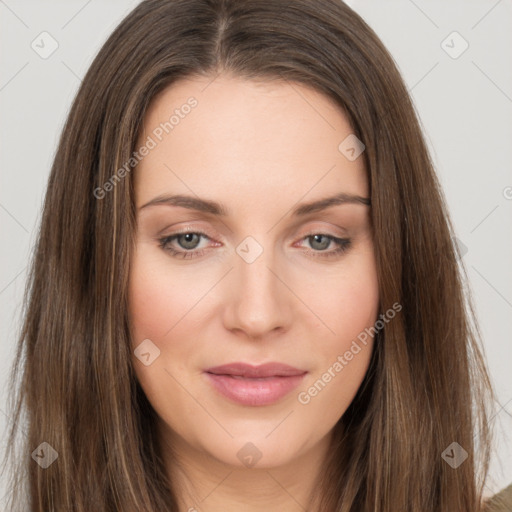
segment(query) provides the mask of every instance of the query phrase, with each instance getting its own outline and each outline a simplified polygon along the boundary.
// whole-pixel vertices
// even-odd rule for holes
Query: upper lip
[[[280,376],[293,376],[302,375],[308,372],[285,364],[274,362],[264,364],[256,366],[240,362],[237,362],[209,368],[205,372],[220,375],[226,375],[239,376],[249,378]]]

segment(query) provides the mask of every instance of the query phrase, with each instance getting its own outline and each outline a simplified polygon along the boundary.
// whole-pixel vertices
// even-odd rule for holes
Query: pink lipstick
[[[276,402],[288,394],[299,385],[307,371],[297,369],[288,365],[279,363],[272,363],[256,366],[238,362],[210,368],[204,371],[210,382],[217,391],[227,398],[242,405],[255,406],[269,405]]]

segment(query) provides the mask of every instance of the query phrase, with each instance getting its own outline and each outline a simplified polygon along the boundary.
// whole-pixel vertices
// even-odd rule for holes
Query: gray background
[[[512,439],[504,434],[512,432],[512,324],[512,215],[512,117],[512,2],[508,0],[488,1],[354,0],[349,3],[379,35],[394,57],[410,90],[422,123],[448,203],[464,256],[461,262],[467,271],[482,332],[487,359],[499,399],[496,414],[491,420],[497,434],[487,494],[495,492],[512,481]],[[0,78],[0,140],[2,144],[0,168],[0,221],[2,242],[0,256],[0,433],[10,424],[4,387],[13,357],[28,259],[35,238],[46,182],[63,122],[81,79],[99,48],[121,19],[137,4],[139,0],[46,0],[0,0],[1,73]],[[45,60],[30,46],[46,30],[58,43],[58,49]],[[6,489],[5,476],[0,483],[0,511]],[[5,433],[1,438],[0,451],[5,447]],[[470,47],[460,55],[465,40]]]

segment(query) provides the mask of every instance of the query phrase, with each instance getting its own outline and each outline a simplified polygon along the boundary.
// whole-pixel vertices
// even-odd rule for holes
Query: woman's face
[[[276,467],[327,445],[330,432],[352,401],[368,368],[373,341],[353,346],[358,335],[374,325],[378,312],[378,289],[369,206],[355,200],[343,202],[323,201],[341,194],[368,199],[369,189],[362,156],[356,159],[359,148],[348,136],[353,132],[341,110],[326,97],[298,83],[276,82],[257,83],[221,75],[214,80],[205,78],[178,81],[155,98],[145,118],[138,146],[141,160],[134,172],[138,229],[131,267],[129,293],[133,357],[137,378],[159,418],[163,435],[179,450],[211,456],[218,461],[237,466]],[[260,374],[253,368],[271,363],[293,367],[267,366]]]

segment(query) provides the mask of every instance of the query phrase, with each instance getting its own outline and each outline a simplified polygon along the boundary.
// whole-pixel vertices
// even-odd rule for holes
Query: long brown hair
[[[368,25],[340,0],[146,0],[136,7],[113,32],[92,63],[75,98],[61,136],[49,179],[40,229],[26,290],[23,325],[11,382],[13,426],[10,433],[9,454],[20,467],[14,472],[12,511],[24,492],[30,512],[67,511],[178,511],[176,491],[168,481],[154,427],[155,414],[137,382],[131,363],[127,287],[136,223],[131,169],[105,195],[97,193],[132,156],[145,112],[155,95],[182,77],[226,73],[252,80],[283,80],[308,85],[335,100],[344,110],[357,137],[367,146],[363,154],[370,184],[375,251],[378,268],[381,312],[400,302],[403,310],[379,332],[369,370],[352,404],[335,427],[332,449],[318,485],[321,510],[331,512],[392,511],[478,512],[489,461],[489,405],[493,396],[481,349],[480,335],[465,284],[467,277],[452,240],[453,229],[410,97],[391,56]],[[30,456],[44,441],[56,451],[58,459],[44,470]],[[467,460],[454,469],[441,454],[455,442],[468,454]],[[15,455],[16,434],[22,432],[20,453]]]

